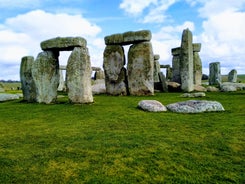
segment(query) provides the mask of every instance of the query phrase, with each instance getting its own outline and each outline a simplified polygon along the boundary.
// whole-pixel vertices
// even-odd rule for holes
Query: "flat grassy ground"
[[[59,103],[51,105],[39,104],[28,104],[19,100],[0,103],[0,183],[107,183],[208,183],[245,183],[245,91],[227,93],[209,92],[201,99],[219,101],[225,107],[226,112],[194,114],[178,114],[169,112],[157,113],[145,112],[136,108],[138,103],[141,99],[156,99],[165,105],[175,102],[187,100],[189,98],[181,98],[179,93],[158,93],[154,96],[147,97],[121,96],[116,97],[104,95],[94,96],[95,103],[90,105],[72,105],[67,102],[67,97],[59,98]]]

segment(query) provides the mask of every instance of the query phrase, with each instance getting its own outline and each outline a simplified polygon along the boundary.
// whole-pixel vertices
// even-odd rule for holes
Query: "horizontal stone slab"
[[[201,43],[193,43],[193,52],[200,52],[201,48]]]
[[[133,31],[125,32],[121,34],[115,34],[107,36],[104,38],[106,46],[107,45],[127,45],[141,42],[150,41],[152,37],[151,32],[148,30],[143,30],[134,32]]]
[[[156,54],[154,56],[154,60],[159,60],[160,59],[160,55]]]
[[[74,49],[74,47],[82,47],[86,48],[87,44],[87,42],[84,38],[80,37],[58,37],[54,38],[41,42],[41,49],[45,51],[48,50],[68,51],[70,51]]]
[[[175,56],[180,55],[181,51],[181,47],[176,47],[178,48],[172,48],[171,51],[172,55]]]

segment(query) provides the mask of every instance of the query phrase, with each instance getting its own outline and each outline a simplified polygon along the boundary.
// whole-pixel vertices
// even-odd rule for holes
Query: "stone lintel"
[[[87,42],[84,38],[80,37],[58,37],[54,38],[41,42],[41,49],[45,51],[46,50],[51,50],[66,51],[70,51],[74,49],[74,47],[81,47],[86,48]]]
[[[177,48],[173,48],[172,47],[171,52],[173,56],[177,56],[180,55],[181,51],[181,47],[175,47]]]
[[[107,36],[104,38],[106,46],[107,45],[127,45],[141,42],[150,41],[152,37],[151,32],[152,31],[146,30],[140,30],[142,31],[138,31],[134,32],[134,31],[125,32],[121,34],[115,34]]]
[[[92,71],[100,71],[103,70],[99,67],[93,67],[92,65],[91,69],[92,67]]]
[[[193,43],[193,52],[200,52],[201,48],[201,43]]]
[[[59,68],[61,70],[66,70],[66,65],[60,65]]]
[[[159,60],[160,59],[160,55],[156,54],[154,56],[154,60]]]
[[[170,68],[170,65],[160,65],[160,68]]]

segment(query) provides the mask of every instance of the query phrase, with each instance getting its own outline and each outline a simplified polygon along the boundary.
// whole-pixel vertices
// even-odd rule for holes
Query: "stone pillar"
[[[141,43],[135,44],[131,46],[130,47],[128,53],[128,63],[127,67],[128,75],[128,86],[130,95],[153,95],[154,93],[154,81],[153,77],[154,63],[154,58],[152,48],[152,46],[150,42],[143,42]]]
[[[158,74],[160,71],[160,66],[159,62],[160,56],[158,55],[154,55],[154,70],[153,74],[154,82],[157,83],[155,82],[160,82]]]
[[[103,67],[104,69],[105,77],[106,93],[112,95],[127,95],[126,76],[126,72],[124,66],[125,65],[125,61],[124,50],[122,46],[118,45],[107,45],[104,51]]]
[[[193,54],[194,70],[194,84],[197,85],[201,85],[202,79],[202,64],[201,59],[199,55],[199,53],[201,49],[201,45],[200,43],[196,43],[194,44],[193,45]]]
[[[21,86],[23,94],[23,99],[28,102],[35,102],[36,100],[36,88],[32,73],[32,66],[34,62],[34,57],[30,56],[26,56],[21,59],[20,73],[21,85]]]
[[[180,84],[181,83],[180,70],[180,55],[181,51],[180,47],[176,48],[173,48],[171,51],[173,57],[172,60],[172,77],[171,81],[174,82],[176,82]]]
[[[220,62],[212,62],[214,63],[210,63],[209,66],[209,85],[220,85],[221,81],[222,83],[221,73],[220,66]]]
[[[103,70],[98,70],[100,71],[96,71],[94,77],[95,80],[104,79],[105,79],[105,75]]]
[[[234,69],[232,70],[228,73],[228,82],[231,82],[236,83],[237,81],[237,70]]]
[[[57,98],[57,90],[59,82],[59,69],[58,54],[57,52],[49,51],[44,51],[40,53],[39,53],[35,61],[32,66],[32,74],[36,88],[36,101],[40,103],[45,103],[47,104],[55,102]]]
[[[181,89],[185,92],[189,92],[193,91],[194,87],[193,82],[193,50],[192,39],[192,35],[191,31],[188,30],[190,29],[185,29],[183,32],[182,36],[181,47],[180,71],[181,83]]]
[[[92,103],[93,101],[92,89],[91,82],[91,76],[92,72],[90,58],[89,56],[88,49],[84,47],[75,47],[69,57],[66,72],[67,88],[69,100],[73,103],[82,103],[80,104],[88,103]]]
[[[65,89],[65,82],[62,69],[59,69],[60,78],[59,81],[58,91],[65,91],[66,87]]]

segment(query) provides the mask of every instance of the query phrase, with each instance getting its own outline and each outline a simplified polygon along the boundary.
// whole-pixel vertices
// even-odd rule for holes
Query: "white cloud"
[[[91,51],[92,49],[95,53],[90,52],[90,55],[97,57],[98,54],[102,54],[98,50],[101,46],[98,41],[97,35],[101,32],[101,28],[96,25],[91,23],[80,15],[56,14],[47,13],[47,12],[39,10],[35,10],[28,13],[19,15],[15,17],[7,19],[4,24],[0,25],[0,47],[1,53],[0,58],[1,68],[5,65],[12,64],[4,70],[13,70],[9,67],[19,68],[21,59],[23,56],[30,55],[36,57],[39,51],[41,53],[40,42],[54,37],[60,36],[64,37],[71,36],[79,36],[83,37],[87,40],[89,51],[92,45]],[[2,71],[0,74],[0,79],[5,77]],[[20,73],[17,69],[16,74]],[[11,78],[15,79],[16,75]]]

